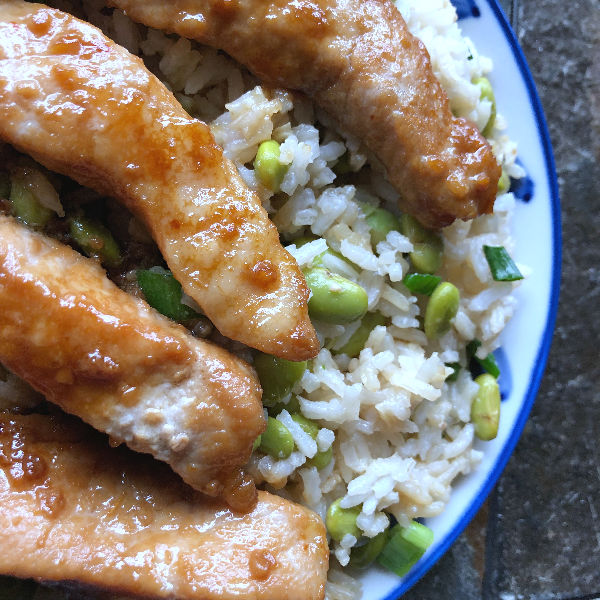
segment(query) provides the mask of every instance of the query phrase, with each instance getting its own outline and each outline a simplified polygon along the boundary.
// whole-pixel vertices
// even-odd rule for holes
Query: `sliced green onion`
[[[137,270],[137,280],[148,303],[159,312],[172,319],[178,321],[185,321],[197,317],[198,313],[188,306],[181,303],[182,295],[182,290],[181,285],[174,277],[170,271],[160,267],[153,267],[148,270]]]
[[[99,259],[103,264],[109,267],[115,267],[119,265],[122,259],[120,251],[116,241],[110,232],[105,226],[98,222],[81,216],[77,216],[69,219],[69,232],[72,238],[82,251],[88,256]]]
[[[497,281],[514,281],[523,279],[523,276],[514,262],[504,247],[497,247],[484,245],[483,249],[492,274],[493,279]]]
[[[478,349],[483,343],[479,340],[474,338],[466,347],[466,352],[467,364],[474,358]]]
[[[467,360],[468,365],[473,359],[482,369],[496,378],[498,378],[500,374],[500,370],[498,366],[494,354],[490,353],[483,359],[477,357],[476,353],[482,342],[476,339],[468,343],[466,350]]]
[[[389,540],[383,549],[377,560],[379,564],[398,575],[403,576],[407,573],[422,556],[433,541],[434,535],[432,530],[426,526],[414,521],[407,527],[403,527],[399,525],[394,526],[391,530]]]
[[[421,273],[412,273],[406,275],[403,280],[404,285],[412,292],[430,296],[441,281],[441,277],[429,274]]]
[[[42,204],[20,175],[14,175],[11,178],[11,185],[9,199],[11,206],[11,212],[16,218],[31,227],[44,227],[50,220],[54,214],[52,210]]]
[[[455,362],[453,363],[446,363],[446,366],[451,368],[455,371],[447,377],[445,381],[452,382],[457,381],[459,373],[462,367],[461,363]]]

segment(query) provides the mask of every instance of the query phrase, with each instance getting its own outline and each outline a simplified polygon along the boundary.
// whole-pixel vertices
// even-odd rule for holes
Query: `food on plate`
[[[335,119],[341,127],[360,139],[384,166],[387,177],[401,194],[398,199],[401,210],[411,213],[425,225],[436,228],[448,225],[456,219],[469,219],[492,211],[501,172],[490,147],[475,125],[452,115],[447,96],[433,73],[428,54],[422,42],[410,33],[401,15],[391,0],[305,0],[291,3],[286,0],[231,2],[220,0],[109,0],[109,4],[123,9],[129,17],[146,25],[184,36],[223,50],[243,64],[265,84],[304,92]]]
[[[125,449],[110,449],[103,438],[79,422],[61,415],[14,415],[0,411],[0,518],[1,572],[27,578],[69,582],[70,587],[95,586],[117,594],[148,598],[177,598],[181,600],[273,599],[322,600],[328,561],[326,533],[320,518],[308,509],[262,491],[252,512],[240,514],[200,496],[171,474],[167,468]]]
[[[100,27],[111,38],[143,58],[191,116],[207,122],[217,142],[270,214],[282,241],[314,289],[310,313],[322,347],[315,359],[295,362],[223,338],[185,293],[136,219],[121,206],[34,165],[0,169],[0,206],[24,222],[77,248],[101,262],[116,285],[145,299],[161,313],[189,328],[193,334],[217,342],[254,365],[261,382],[267,426],[255,442],[247,468],[258,487],[297,502],[319,514],[328,527],[332,555],[326,592],[327,600],[353,600],[369,597],[370,589],[360,590],[361,571],[377,563],[403,576],[427,550],[433,536],[428,519],[445,511],[456,480],[476,469],[497,421],[497,391],[506,385],[504,365],[493,357],[503,328],[517,307],[514,289],[527,270],[508,261],[515,248],[510,232],[515,200],[510,191],[511,179],[521,176],[514,144],[504,136],[501,106],[496,109],[490,81],[483,83],[492,66],[459,31],[453,7],[446,1],[397,0],[408,29],[426,44],[435,75],[447,92],[452,112],[473,122],[484,132],[503,171],[493,212],[434,231],[398,209],[398,193],[382,176],[359,139],[338,130],[330,117],[307,96],[269,87],[222,52],[133,22],[120,10],[109,9],[99,0],[56,0],[55,4]],[[476,379],[482,370],[490,376]]]
[[[279,242],[278,234],[256,196],[246,187],[231,162],[224,158],[205,123],[189,117],[169,91],[135,58],[92,26],[65,13],[36,4],[16,0],[3,2],[0,8],[0,137],[49,168],[120,200],[146,224],[179,282],[223,335],[284,358],[300,361],[315,355],[319,346],[307,312],[308,290],[298,267]]]
[[[265,427],[258,382],[248,364],[216,345],[197,339],[109,281],[100,266],[71,249],[18,223],[12,218],[0,215],[0,362],[27,381],[49,400],[108,434],[117,443],[125,442],[133,449],[148,453],[169,464],[189,484],[212,496],[222,495],[235,509],[248,509],[256,500],[255,484],[241,469],[250,456],[253,442]]]

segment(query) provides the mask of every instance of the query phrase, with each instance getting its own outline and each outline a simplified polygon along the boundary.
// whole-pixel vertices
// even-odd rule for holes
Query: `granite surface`
[[[439,600],[448,598],[466,600],[556,600],[600,598],[600,362],[597,355],[600,336],[600,243],[600,180],[597,169],[600,162],[600,2],[596,0],[565,2],[557,0],[506,0],[501,3],[511,19],[534,76],[548,122],[558,171],[563,221],[563,254],[561,296],[556,330],[546,372],[528,424],[515,451],[490,498],[471,525],[423,581],[403,596],[403,600]]]

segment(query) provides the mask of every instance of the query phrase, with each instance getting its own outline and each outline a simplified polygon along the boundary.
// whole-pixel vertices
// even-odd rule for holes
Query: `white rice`
[[[283,461],[255,452],[250,467],[258,482],[312,508],[324,517],[329,503],[340,497],[342,507],[362,506],[357,524],[365,537],[373,537],[390,525],[389,514],[404,526],[414,518],[438,515],[449,500],[453,479],[476,468],[482,457],[473,447],[474,430],[470,422],[470,404],[478,388],[464,369],[453,384],[444,380],[453,371],[444,364],[465,359],[465,345],[475,338],[481,340],[480,357],[497,348],[499,334],[515,310],[514,284],[493,282],[482,248],[483,244],[513,248],[510,230],[514,199],[510,193],[498,197],[494,214],[454,224],[442,231],[445,253],[440,275],[460,288],[460,309],[451,331],[435,342],[429,342],[418,324],[423,305],[400,282],[410,267],[404,255],[413,249],[409,239],[395,231],[372,249],[370,231],[360,204],[366,202],[396,210],[397,192],[375,172],[368,186],[337,185],[333,167],[346,152],[353,171],[363,167],[367,154],[355,138],[340,135],[310,102],[285,91],[264,89],[240,66],[217,51],[132,24],[118,11],[108,18],[96,0],[86,1],[87,17],[133,51],[140,50],[190,113],[210,122],[213,134],[227,156],[236,163],[246,183],[256,191],[301,268],[308,266],[329,247],[348,260],[335,259],[325,266],[365,287],[370,309],[390,318],[390,326],[376,326],[357,359],[338,353],[360,323],[345,327],[314,323],[324,347],[294,389],[303,415],[321,426],[316,440],[306,434],[285,409],[277,418],[289,428],[297,448]],[[480,88],[470,82],[492,70],[491,60],[479,55],[470,40],[461,35],[453,6],[446,0],[395,0],[411,31],[423,40],[431,56],[433,68],[449,96],[453,111],[484,127],[490,115],[491,102],[480,99]],[[280,162],[289,167],[277,196],[257,182],[251,164],[261,141],[273,138],[281,143]],[[491,137],[492,148],[507,173],[516,178],[523,174],[515,162],[517,147],[502,134],[503,120],[499,114]],[[351,600],[361,596],[359,584],[333,564],[326,593],[329,600]],[[347,536],[331,547],[340,565],[346,565],[356,537]],[[307,459],[333,446],[333,461],[323,470],[305,466]],[[319,239],[297,247],[295,237],[312,234]],[[316,126],[315,113],[325,128],[322,134]]]

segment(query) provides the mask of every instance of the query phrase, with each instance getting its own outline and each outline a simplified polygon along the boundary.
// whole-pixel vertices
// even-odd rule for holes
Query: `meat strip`
[[[109,4],[123,9],[129,17],[146,25],[184,36],[225,51],[268,84],[302,91],[333,116],[344,129],[358,137],[382,163],[389,179],[401,195],[399,208],[412,214],[428,227],[443,227],[457,219],[468,219],[493,210],[500,170],[487,142],[472,123],[452,115],[447,97],[433,73],[429,56],[423,44],[409,32],[401,15],[391,0],[205,0],[108,0]]]
[[[217,346],[189,335],[184,328],[170,321],[139,300],[117,288],[94,261],[57,242],[32,231],[8,217],[0,216],[0,361],[52,402],[109,435],[117,443],[123,442],[135,450],[148,453],[169,464],[189,484],[209,495],[224,495],[233,507],[248,508],[256,500],[254,484],[239,468],[248,461],[254,440],[265,429],[260,387],[253,371],[246,363]]]
[[[275,226],[271,223],[257,196],[245,186],[233,164],[223,157],[206,124],[189,117],[170,92],[144,67],[143,62],[104,36],[98,29],[69,15],[37,4],[11,0],[0,3],[0,137],[47,166],[105,194],[118,198],[148,227],[174,275],[223,335],[269,353],[292,360],[304,360],[318,353],[318,340],[309,319],[307,305],[309,291],[294,258],[281,246]]]
[[[236,514],[223,505],[201,499],[160,464],[122,449],[110,449],[100,435],[65,418],[42,415],[16,416],[0,412],[0,548],[0,570],[2,574],[102,588],[117,594],[185,600],[322,600],[327,569],[328,551],[325,529],[319,517],[308,510],[276,496],[260,491],[257,505],[249,514]]]

